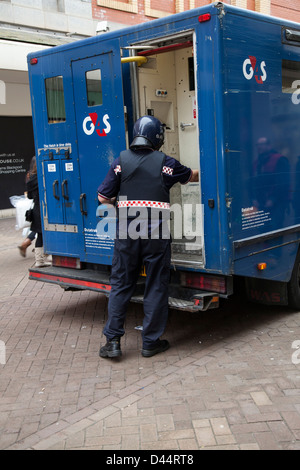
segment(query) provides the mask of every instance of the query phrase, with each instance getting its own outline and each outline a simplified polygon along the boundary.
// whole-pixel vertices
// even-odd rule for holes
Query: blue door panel
[[[84,246],[80,256],[83,261],[94,262],[104,264],[111,264],[113,252],[114,239],[106,233],[99,233],[99,228],[103,225],[98,225],[101,220],[97,212],[98,206],[97,188],[104,179],[111,164],[121,151],[126,148],[123,94],[119,41],[110,41],[107,51],[105,45],[101,48],[101,54],[79,60],[72,61],[72,72],[73,78],[77,136],[77,143],[81,183],[81,206],[83,217]],[[101,98],[99,98],[99,82],[91,86],[98,92],[98,96],[92,94],[88,98],[87,85],[87,77],[92,73],[101,78]]]

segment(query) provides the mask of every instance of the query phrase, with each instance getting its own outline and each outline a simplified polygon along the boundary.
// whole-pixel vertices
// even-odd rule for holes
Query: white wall
[[[46,48],[46,46],[10,41],[0,40],[0,49],[1,53],[0,62],[0,80],[1,84],[0,89],[0,116],[32,116],[31,108],[29,86],[29,82],[27,70],[27,54],[30,52],[34,52]]]
[[[39,44],[35,44],[25,43],[13,41],[0,40],[0,49],[1,53],[0,60],[0,70],[10,70],[27,71],[27,55],[31,52],[35,52],[47,48],[47,46],[43,46]]]

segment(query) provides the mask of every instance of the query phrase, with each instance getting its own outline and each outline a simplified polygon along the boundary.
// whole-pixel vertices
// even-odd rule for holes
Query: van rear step
[[[219,298],[218,294],[213,293],[209,292],[205,292],[193,296],[192,300],[187,300],[173,297],[169,297],[169,308],[190,312],[205,311],[209,309],[218,308],[219,306]],[[141,295],[139,296],[134,296],[131,300],[132,302],[141,303],[143,302],[143,296]]]
[[[29,268],[29,279],[59,285],[66,290],[91,290],[103,293],[109,295],[111,288],[109,281],[109,272],[103,272],[90,269],[79,270],[67,268],[50,266],[42,268]],[[214,308],[218,308],[219,304],[219,295],[213,292],[198,291],[192,295],[187,299],[174,297],[174,287],[173,285],[172,292],[169,298],[169,307],[175,309],[192,312],[203,311]],[[132,298],[132,302],[143,303],[143,290],[145,279],[141,277],[137,284],[136,290]],[[178,296],[179,289],[175,289]],[[186,288],[181,290],[186,292]]]

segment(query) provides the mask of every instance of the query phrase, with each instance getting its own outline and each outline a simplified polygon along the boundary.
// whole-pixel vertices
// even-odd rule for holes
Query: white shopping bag
[[[22,196],[12,196],[9,198],[11,203],[16,209],[16,230],[25,229],[23,228],[30,227],[31,223],[31,222],[26,221],[25,216],[26,211],[33,207],[33,200],[26,198],[28,197]]]

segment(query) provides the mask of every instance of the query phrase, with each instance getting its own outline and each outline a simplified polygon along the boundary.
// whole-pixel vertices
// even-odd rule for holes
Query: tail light
[[[58,267],[64,267],[76,269],[81,269],[81,264],[80,259],[71,257],[67,257],[63,256],[52,255],[52,265]]]
[[[267,268],[267,264],[264,262],[257,264],[257,269],[261,271],[266,269]]]
[[[226,278],[224,277],[217,276],[204,274],[202,273],[185,272],[181,274],[181,285],[185,287],[195,288],[207,291],[210,291],[218,293],[226,294],[227,290]]]

